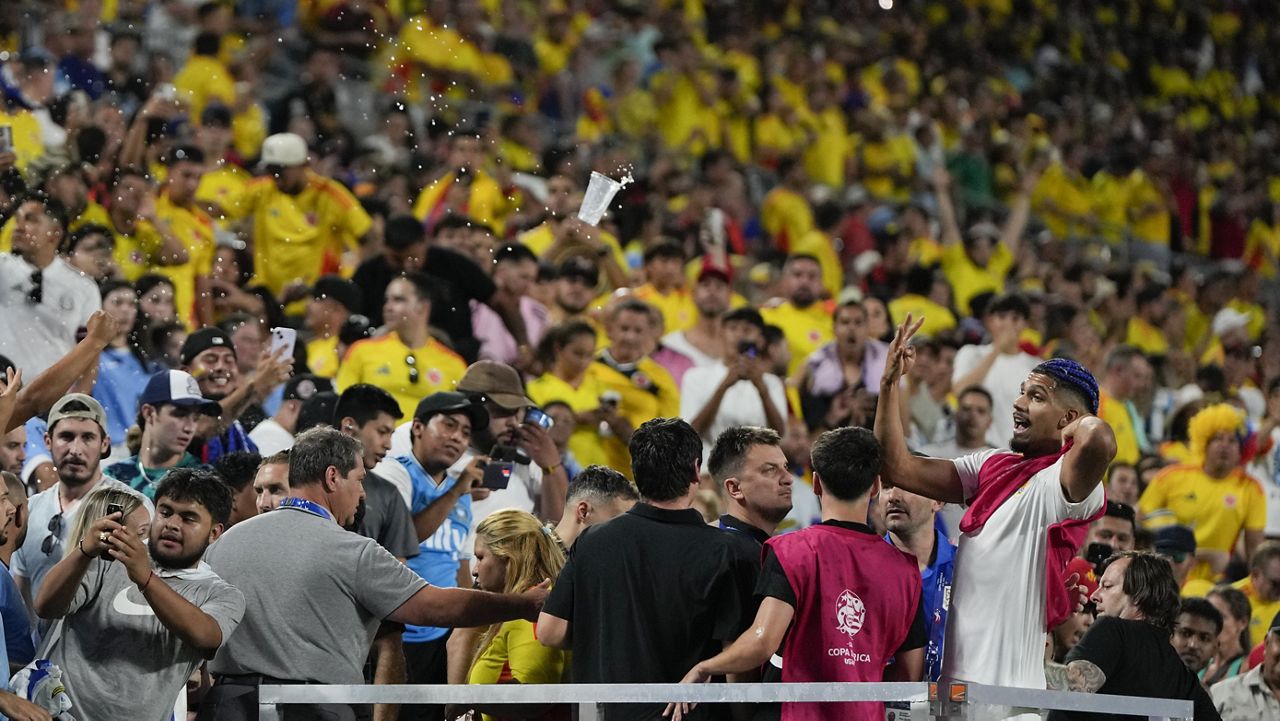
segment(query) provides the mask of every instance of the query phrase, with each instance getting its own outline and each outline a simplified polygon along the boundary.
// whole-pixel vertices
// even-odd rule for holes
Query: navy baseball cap
[[[204,397],[195,378],[187,372],[175,370],[157,372],[150,378],[139,399],[139,405],[155,405],[168,404],[193,408],[208,415],[220,415],[222,411],[220,404]]]

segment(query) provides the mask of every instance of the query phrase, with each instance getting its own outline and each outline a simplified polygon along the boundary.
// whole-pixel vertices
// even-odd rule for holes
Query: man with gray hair
[[[318,427],[299,435],[290,453],[289,482],[292,495],[279,504],[280,512],[261,515],[235,526],[209,551],[208,562],[218,574],[245,594],[244,628],[229,639],[209,666],[218,681],[203,702],[198,719],[224,721],[257,719],[258,685],[280,683],[362,684],[364,663],[382,620],[422,626],[480,626],[519,618],[536,619],[547,591],[542,586],[518,595],[432,587],[373,540],[342,529],[353,520],[363,493],[362,480],[366,471],[360,442],[332,428]],[[323,717],[340,721],[355,719],[357,710],[345,705],[289,706],[289,718]]]
[[[571,548],[578,537],[589,526],[603,522],[627,512],[640,498],[634,485],[621,473],[605,466],[590,465],[570,480],[564,512],[556,528],[556,532],[566,551]]]

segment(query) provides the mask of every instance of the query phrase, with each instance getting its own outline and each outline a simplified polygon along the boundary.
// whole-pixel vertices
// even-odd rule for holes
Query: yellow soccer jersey
[[[339,392],[358,383],[368,383],[384,389],[394,396],[406,418],[411,418],[422,398],[441,391],[453,391],[465,372],[467,365],[459,355],[432,337],[420,348],[409,349],[395,332],[380,337],[358,341],[350,347],[339,368],[335,384]]]

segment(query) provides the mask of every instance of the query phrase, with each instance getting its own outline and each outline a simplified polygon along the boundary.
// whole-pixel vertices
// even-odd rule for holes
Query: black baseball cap
[[[1196,539],[1192,530],[1185,526],[1175,525],[1161,528],[1157,531],[1154,546],[1155,553],[1162,555],[1172,555],[1176,553],[1185,554],[1194,554],[1197,549]]]
[[[201,353],[211,348],[218,347],[228,348],[234,355],[235,351],[234,346],[229,335],[219,328],[213,327],[204,327],[197,330],[188,336],[181,349],[180,358],[183,365],[188,365]]]
[[[332,299],[340,304],[352,313],[360,312],[361,300],[361,293],[359,287],[353,282],[334,275],[326,275],[319,278],[315,283],[312,289],[312,297],[316,299]]]
[[[215,126],[225,128],[230,128],[232,124],[232,112],[224,105],[216,103],[211,103],[205,107],[201,115],[201,124],[207,126]]]
[[[283,400],[299,400],[305,402],[321,392],[334,392],[334,386],[330,379],[310,374],[295,375],[284,385]]]
[[[339,343],[349,346],[360,340],[371,338],[375,330],[369,318],[360,314],[352,314],[343,324],[339,331]]]
[[[421,400],[414,412],[414,420],[426,421],[435,415],[459,412],[465,413],[469,418],[474,429],[488,426],[489,420],[489,415],[482,405],[474,402],[465,394],[457,392],[448,391],[435,393]]]

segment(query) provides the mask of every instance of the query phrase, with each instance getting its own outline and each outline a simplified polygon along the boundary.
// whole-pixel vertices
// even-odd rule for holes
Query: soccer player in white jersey
[[[913,456],[907,448],[899,403],[899,382],[915,361],[910,339],[921,325],[909,317],[899,326],[890,348],[877,411],[875,433],[884,448],[884,473],[903,488],[936,500],[969,505],[962,523],[946,639],[943,678],[973,683],[1034,688],[1045,688],[1043,665],[1045,632],[1072,611],[1066,587],[1057,581],[1082,542],[1090,520],[1103,512],[1105,501],[1101,480],[1117,449],[1111,428],[1097,416],[1098,390],[1094,377],[1076,362],[1059,358],[1039,364],[1022,382],[1021,392],[1011,408],[996,408],[994,413],[1013,413],[1014,431],[1008,451],[992,449],[950,460]]]

